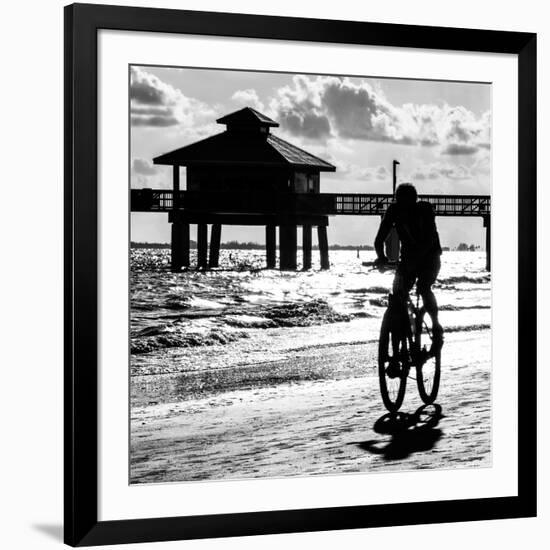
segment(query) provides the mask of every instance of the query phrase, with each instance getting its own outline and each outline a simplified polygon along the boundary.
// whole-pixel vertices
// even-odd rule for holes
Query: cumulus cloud
[[[470,155],[477,152],[481,148],[488,149],[490,146],[490,113],[486,112],[480,117],[476,119],[475,115],[463,107],[454,107],[452,108],[447,108],[443,122],[445,147],[441,153],[451,155]]]
[[[282,128],[292,135],[314,140],[325,140],[332,135],[331,125],[321,96],[322,88],[319,79],[315,80],[302,75],[298,75],[293,78],[293,84],[279,89],[270,103],[270,112],[280,124]]]
[[[134,173],[146,176],[151,176],[157,174],[159,171],[159,167],[152,164],[152,162],[146,159],[138,158],[134,158],[132,164],[132,169]]]
[[[300,135],[308,139],[322,139],[329,136],[331,132],[330,123],[327,117],[318,115],[314,113],[303,113],[299,114],[289,113],[282,119],[283,127],[291,133],[291,134]]]
[[[186,96],[178,89],[164,82],[156,76],[138,67],[132,67],[130,77],[131,124],[135,126],[159,128],[182,126],[192,128],[210,121],[216,116],[211,108],[202,102]]]
[[[368,83],[354,84],[348,79],[330,77],[325,79],[322,85],[322,101],[326,109],[327,114],[339,136],[352,139],[360,139],[376,141],[389,141],[397,143],[412,143],[411,137],[407,135],[406,128],[399,116],[399,112],[378,92],[376,92]]]
[[[253,108],[261,112],[265,109],[264,104],[260,100],[257,93],[255,89],[247,89],[243,90],[238,90],[232,95],[231,99],[240,105],[244,106],[248,106]]]
[[[313,77],[297,74],[291,84],[278,90],[270,105],[270,114],[280,122],[283,129],[290,134],[312,140],[326,140],[334,137],[423,146],[439,146],[443,155],[471,155],[481,149],[490,147],[490,112],[478,116],[463,107],[406,104],[398,107],[389,102],[380,89],[376,89],[365,81],[353,81],[349,78],[331,77]]]

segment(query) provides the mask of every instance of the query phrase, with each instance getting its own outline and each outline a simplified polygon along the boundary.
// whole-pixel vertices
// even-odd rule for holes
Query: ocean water
[[[377,341],[380,324],[394,272],[379,273],[361,264],[374,259],[374,252],[361,251],[359,259],[355,251],[331,251],[331,270],[319,270],[318,254],[313,250],[314,268],[308,271],[286,272],[264,269],[265,257],[262,250],[221,250],[219,269],[202,272],[193,269],[175,274],[169,271],[169,250],[131,249],[131,376],[138,377],[155,374],[206,372],[282,360],[302,351],[331,346]],[[440,306],[440,319],[447,332],[463,332],[489,329],[491,320],[491,277],[485,270],[485,252],[445,252],[442,257],[442,268],[434,289]]]

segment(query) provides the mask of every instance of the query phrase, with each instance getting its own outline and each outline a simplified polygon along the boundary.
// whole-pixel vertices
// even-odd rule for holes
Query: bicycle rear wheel
[[[429,405],[433,404],[437,396],[439,388],[441,372],[441,349],[434,355],[428,355],[432,342],[432,320],[430,316],[423,307],[418,314],[416,327],[415,344],[416,350],[420,351],[417,367],[417,384],[419,393],[422,400],[425,404]]]
[[[396,330],[396,324],[392,317],[391,311],[387,310],[384,315],[381,327],[378,352],[378,368],[380,389],[383,402],[388,411],[392,412],[397,412],[403,402],[405,392],[408,373],[408,358],[407,339],[405,334],[398,334],[404,332]]]

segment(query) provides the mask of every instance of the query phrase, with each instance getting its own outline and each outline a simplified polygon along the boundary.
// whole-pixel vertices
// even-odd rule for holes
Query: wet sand
[[[147,483],[198,480],[235,479],[357,472],[491,466],[491,398],[490,331],[448,333],[443,353],[442,381],[436,406],[423,408],[414,379],[409,379],[405,401],[398,419],[390,420],[381,402],[376,371],[376,342],[322,346],[296,351],[292,359],[247,365],[201,374],[141,376],[132,378],[131,449],[130,479],[132,483]]]

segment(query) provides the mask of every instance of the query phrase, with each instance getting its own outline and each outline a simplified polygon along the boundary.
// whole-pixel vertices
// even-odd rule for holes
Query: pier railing
[[[335,193],[305,194],[287,193],[216,193],[180,191],[177,196],[177,208],[195,212],[222,213],[256,213],[261,214],[272,213],[326,215],[383,215],[393,200],[392,194]],[[439,195],[420,195],[420,199],[431,203],[437,216],[477,216],[486,217],[490,215],[491,201],[489,195]],[[133,189],[131,193],[131,212],[169,212],[174,210],[174,191],[154,189]]]

